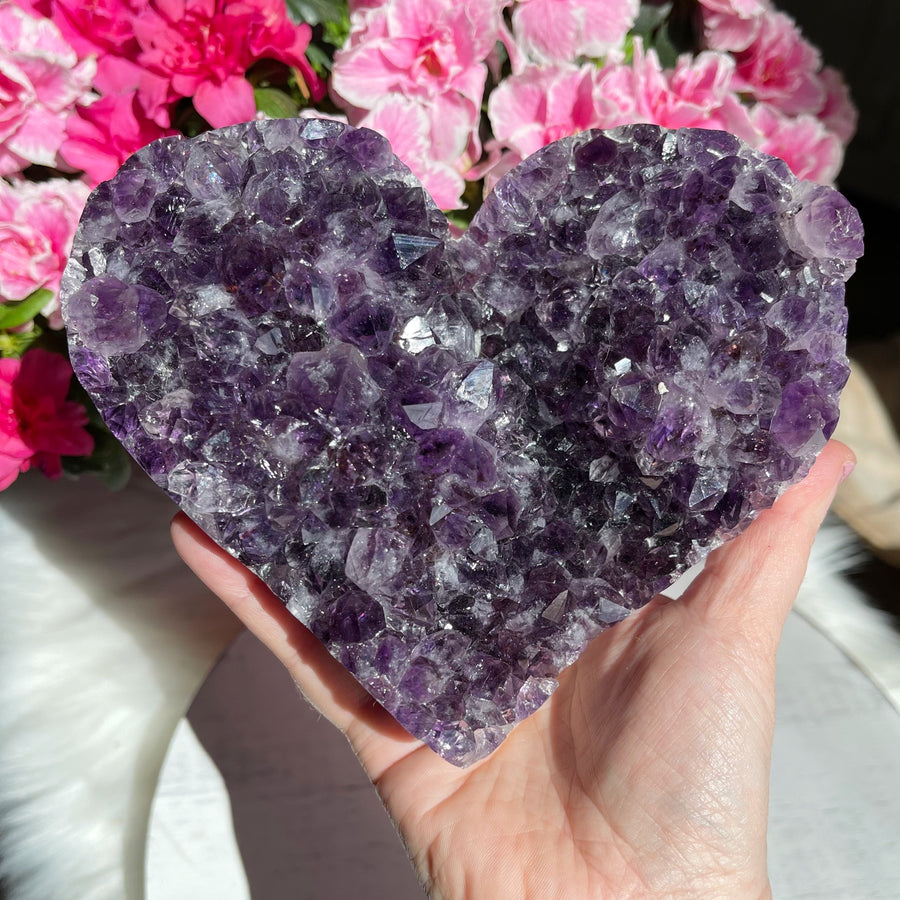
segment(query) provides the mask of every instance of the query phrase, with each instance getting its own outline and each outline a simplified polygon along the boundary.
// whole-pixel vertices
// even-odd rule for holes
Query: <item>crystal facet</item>
[[[187,140],[165,139],[137,153],[87,204],[63,287],[74,367],[113,430],[144,468],[212,537],[259,575],[285,604],[407,729],[457,765],[483,757],[553,693],[557,677],[592,638],[645,603],[709,550],[738,532],[806,472],[837,422],[837,396],[847,376],[843,291],[862,249],[859,216],[835,190],[793,179],[785,165],[720,132],[636,126],[578,135],[546,146],[500,181],[462,237],[452,240],[446,219],[380,136],[330,121],[278,120],[235,126]]]

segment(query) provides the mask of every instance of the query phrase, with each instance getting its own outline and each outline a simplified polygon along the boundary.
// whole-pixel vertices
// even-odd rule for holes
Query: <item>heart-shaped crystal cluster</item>
[[[844,284],[862,250],[860,219],[841,194],[794,178],[783,162],[755,152],[727,133],[639,126],[582,134],[548,145],[500,181],[462,238],[452,239],[446,219],[380,136],[327,120],[251,122],[187,140],[165,139],[139,152],[91,197],[80,226],[62,292],[75,369],[111,428],[143,467],[215,540],[249,566],[403,726],[453,763],[467,764],[494,749],[515,724],[540,707],[590,639],[643,604],[716,545],[736,534],[807,470],[837,421],[837,398],[846,376]]]

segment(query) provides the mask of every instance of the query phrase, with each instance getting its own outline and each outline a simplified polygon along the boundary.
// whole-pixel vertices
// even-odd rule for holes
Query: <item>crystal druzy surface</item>
[[[192,140],[164,139],[139,152],[89,200],[65,277],[64,299],[74,367],[113,430],[142,466],[214,539],[252,569],[401,724],[451,762],[465,765],[494,749],[515,724],[541,706],[589,639],[638,608],[716,545],[738,532],[808,469],[838,420],[837,397],[846,379],[844,283],[862,249],[859,216],[835,190],[795,180],[784,163],[751,150],[726,133],[638,126],[578,135],[545,147],[500,181],[463,237],[453,239],[444,216],[377,134],[325,120],[280,120],[233,126]]]

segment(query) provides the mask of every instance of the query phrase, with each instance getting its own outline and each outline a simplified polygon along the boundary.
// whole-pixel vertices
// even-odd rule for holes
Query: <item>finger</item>
[[[774,652],[788,614],[801,585],[814,538],[840,483],[851,471],[855,461],[851,450],[839,442],[831,441],[824,449],[807,477],[787,491],[770,509],[763,512],[745,532],[710,555],[702,572],[682,597],[682,602],[724,634],[739,635],[764,644],[766,649]]]
[[[307,698],[323,715],[344,732],[370,737],[369,732],[406,741],[412,739],[383,708],[379,706],[345,668],[336,661],[314,635],[289,613],[280,600],[253,574],[221,548],[182,512],[172,522],[172,536],[176,549],[187,564],[226,604],[285,666]]]

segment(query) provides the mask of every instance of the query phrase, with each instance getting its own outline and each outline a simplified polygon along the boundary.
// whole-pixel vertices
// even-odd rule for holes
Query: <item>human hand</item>
[[[173,539],[182,557],[284,664],[308,699],[344,732],[399,829],[417,871],[431,898],[618,898],[641,897],[754,898],[769,896],[766,855],[769,770],[774,726],[775,656],[783,625],[801,583],[813,537],[853,456],[845,446],[831,441],[810,473],[739,537],[710,555],[702,573],[678,602],[661,597],[593,641],[580,659],[560,676],[558,690],[489,757],[464,770],[452,766],[402,729],[258,580],[181,513],[173,523]]]

